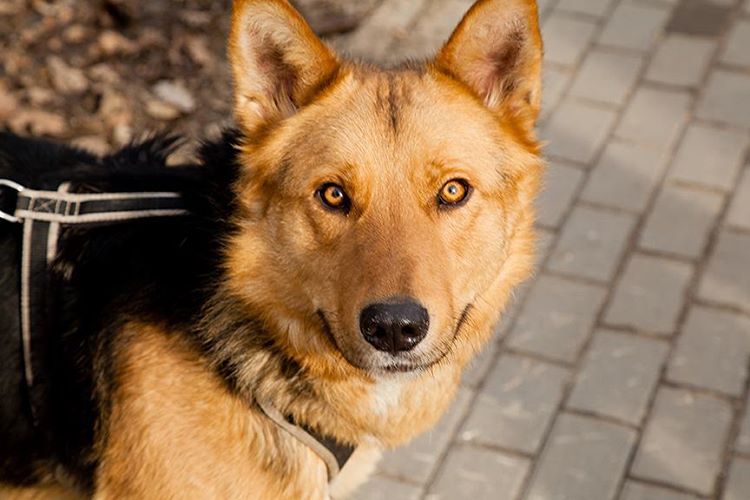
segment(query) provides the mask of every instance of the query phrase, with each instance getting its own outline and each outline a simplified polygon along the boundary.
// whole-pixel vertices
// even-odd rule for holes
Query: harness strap
[[[23,224],[21,267],[21,336],[24,376],[29,392],[30,407],[33,420],[38,425],[50,381],[45,376],[49,360],[49,337],[52,326],[47,323],[53,315],[53,296],[50,292],[52,287],[49,268],[56,256],[61,226],[91,224],[115,223],[140,219],[188,215],[181,194],[172,192],[103,193],[84,194],[70,193],[70,183],[63,183],[56,192],[28,189],[12,181],[0,179],[0,187],[9,189],[16,194],[15,209],[12,214],[0,210],[0,218],[6,221]]]
[[[354,453],[355,447],[342,444],[330,437],[322,435],[307,427],[298,425],[291,419],[287,419],[275,408],[266,402],[257,401],[258,405],[265,415],[303,444],[308,447],[319,456],[326,466],[330,483],[336,477]]]

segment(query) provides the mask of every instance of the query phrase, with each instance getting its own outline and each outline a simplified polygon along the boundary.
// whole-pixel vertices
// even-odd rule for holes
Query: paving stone
[[[560,367],[509,354],[502,356],[490,373],[485,385],[475,401],[475,405],[459,434],[460,440],[489,445],[494,445],[531,454],[536,453],[560,403],[565,383],[569,377],[569,371]]]
[[[506,455],[492,451],[466,446],[457,446],[450,451],[443,466],[442,471],[426,496],[426,500],[453,500],[461,498],[469,498],[473,500],[498,500],[498,494],[502,494],[504,498],[512,499],[516,497],[521,487],[530,465],[528,459]]]
[[[659,481],[684,487],[702,494],[710,494],[713,490],[715,481],[720,471],[723,445],[730,427],[732,415],[731,406],[727,403],[711,397],[682,390],[667,388],[662,388],[657,395],[652,416],[646,428],[632,467],[632,474],[637,477]]]
[[[410,27],[405,37],[390,47],[391,59],[398,60],[431,57],[447,40],[464,15],[474,2],[470,0],[442,0],[438,2],[430,1],[426,2],[426,8],[418,13],[419,21],[416,25]]]
[[[398,478],[422,484],[429,478],[443,453],[448,447],[454,433],[465,413],[471,398],[471,391],[462,387],[448,412],[444,415],[437,426],[419,437],[407,446],[391,451],[386,452],[379,465],[379,471],[392,478]]]
[[[685,263],[645,255],[635,254],[631,258],[620,281],[615,290],[615,294],[606,312],[605,320],[607,324],[634,328],[639,331],[660,334],[673,334],[678,317],[684,301],[684,296],[692,274],[692,266]]]
[[[602,102],[618,106],[624,103],[627,96],[635,84],[641,67],[643,63],[643,57],[638,55],[614,53],[607,51],[595,49],[588,53],[579,70],[570,91],[570,95]]]
[[[572,73],[569,71],[552,67],[543,68],[543,83],[542,108],[539,119],[540,123],[545,122],[562,98],[567,87],[572,77]]]
[[[582,200],[613,207],[641,212],[645,209],[650,198],[651,194],[667,165],[667,157],[663,152],[631,143],[614,140],[607,145],[600,160],[591,173],[581,195]]]
[[[601,415],[617,418],[635,425],[639,425],[646,412],[648,402],[655,388],[668,351],[668,345],[664,342],[605,330],[597,332],[586,356],[576,384],[568,400],[567,407],[591,411]]]
[[[560,10],[589,15],[597,17],[601,17],[606,13],[613,1],[614,0],[560,0],[555,7],[556,10]]]
[[[750,265],[748,265],[748,256],[750,256],[750,235],[723,231],[719,235],[718,243],[710,259],[708,267],[705,271],[699,287],[699,296],[706,299],[739,307],[750,311]]]
[[[731,203],[727,217],[727,224],[733,226],[750,230],[750,168],[745,168],[740,182],[735,192],[734,197]]]
[[[742,458],[735,458],[731,465],[725,490],[722,499],[725,500],[747,500],[750,496],[750,460]]]
[[[687,92],[662,90],[645,87],[641,87],[637,91],[625,112],[616,132],[617,137],[656,148],[662,151],[668,149],[677,137],[685,123],[691,98]]]
[[[591,279],[606,281],[611,280],[625,248],[626,243],[635,223],[635,219],[632,215],[601,210],[588,207],[579,206],[574,208],[568,221],[564,227],[557,245],[548,262],[548,268],[552,270]]]
[[[598,40],[600,44],[630,49],[645,51],[649,49],[664,26],[670,14],[671,7],[628,3],[623,2],[619,4],[605,26]]]
[[[596,315],[604,300],[605,288],[571,281],[543,274],[534,284],[512,332],[507,341],[508,346],[519,351],[532,353],[561,361],[574,362],[582,346],[588,337]]]
[[[609,423],[575,415],[561,414],[555,423],[548,443],[541,456],[527,496],[527,500],[571,500],[592,499],[603,500],[614,499],[618,485],[623,475],[631,449],[634,445],[636,437],[635,431]]]
[[[666,28],[667,33],[680,33],[688,35],[711,37],[716,37],[720,35],[727,29],[731,17],[734,0],[681,0],[677,5]]]
[[[544,62],[553,63],[565,66],[574,66],[581,59],[593,36],[597,24],[583,20],[573,19],[553,12],[543,24],[542,31],[545,44]]]
[[[497,355],[498,347],[496,342],[490,341],[474,358],[466,368],[462,375],[462,385],[466,387],[475,388],[480,384],[491,367]]]
[[[408,29],[416,17],[422,10],[428,0],[384,0],[363,23],[352,34],[341,37],[334,45],[353,56],[380,62],[386,61],[392,56],[391,47],[395,41],[403,40],[408,35]]]
[[[750,454],[750,400],[745,403],[743,419],[741,425],[740,431],[735,443],[734,449],[738,452],[746,454]]]
[[[711,57],[717,46],[716,40],[695,37],[679,34],[671,34],[664,38],[652,59],[646,74],[648,80],[666,84],[689,86],[696,86],[700,83],[710,63]]]
[[[731,30],[727,43],[720,58],[722,62],[740,66],[750,66],[750,50],[747,49],[750,47],[750,21],[738,21]]]
[[[627,481],[624,487],[620,500],[699,500],[700,497],[679,492],[655,486],[632,481]]]
[[[741,395],[744,389],[750,352],[750,320],[737,314],[693,305],[678,341],[676,350],[672,357],[668,370],[668,378],[673,381],[680,382],[737,396]]]
[[[722,122],[743,127],[750,127],[750,75],[730,72],[722,70],[715,70],[711,75],[705,88],[702,98],[697,107],[696,114],[700,118]]]
[[[749,140],[747,135],[732,130],[722,129],[701,124],[692,124],[688,129],[681,143],[667,178],[729,190],[733,189],[747,149]]]
[[[582,170],[564,163],[564,161],[552,160],[548,168],[541,193],[537,200],[537,220],[540,225],[555,228],[559,226],[574,200],[584,176]]]
[[[716,193],[701,191],[674,185],[665,185],[658,197],[654,207],[648,217],[640,239],[641,248],[674,254],[690,258],[697,258],[702,255],[710,232],[723,205],[724,196]]]
[[[359,500],[419,500],[421,493],[421,489],[416,486],[379,475],[375,475],[367,483],[357,490],[355,498]]]
[[[548,142],[545,152],[549,155],[583,163],[590,163],[606,139],[616,118],[616,111],[604,109],[585,103],[569,100],[565,100],[542,128],[542,138]]]

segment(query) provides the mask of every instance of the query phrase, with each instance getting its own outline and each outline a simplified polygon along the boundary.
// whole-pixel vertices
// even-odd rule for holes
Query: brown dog
[[[97,371],[96,390],[108,404],[100,406],[92,451],[94,466],[91,494],[97,499],[236,498],[272,499],[341,498],[366,479],[382,449],[401,445],[432,426],[449,404],[457,388],[462,368],[489,338],[511,292],[531,272],[534,244],[532,205],[543,166],[534,128],[540,105],[541,42],[534,0],[479,0],[434,60],[385,69],[342,61],[320,40],[285,0],[235,0],[229,49],[235,84],[235,111],[240,131],[237,157],[240,173],[232,191],[236,204],[216,274],[221,276],[192,329],[128,314],[95,362],[105,360],[109,369]],[[314,450],[285,430],[255,403],[267,404],[292,421],[358,449],[330,485],[328,468]]]

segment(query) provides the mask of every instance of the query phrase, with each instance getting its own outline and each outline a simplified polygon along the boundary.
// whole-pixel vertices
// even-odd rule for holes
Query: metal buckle
[[[0,179],[0,188],[6,187],[14,190],[17,194],[23,192],[25,189],[25,187],[13,181],[6,179]],[[22,222],[20,218],[14,216],[14,215],[6,213],[0,210],[0,220],[4,220],[8,222],[14,223],[18,223]]]

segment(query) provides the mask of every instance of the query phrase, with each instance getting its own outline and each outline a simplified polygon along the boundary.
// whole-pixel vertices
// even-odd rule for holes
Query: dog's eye
[[[329,183],[320,187],[316,192],[316,196],[325,207],[332,210],[348,211],[350,205],[350,201],[343,188],[337,184]]]
[[[469,183],[462,179],[456,179],[449,181],[442,187],[438,196],[438,201],[441,206],[450,207],[455,207],[464,204],[468,199],[471,193],[472,189]]]

